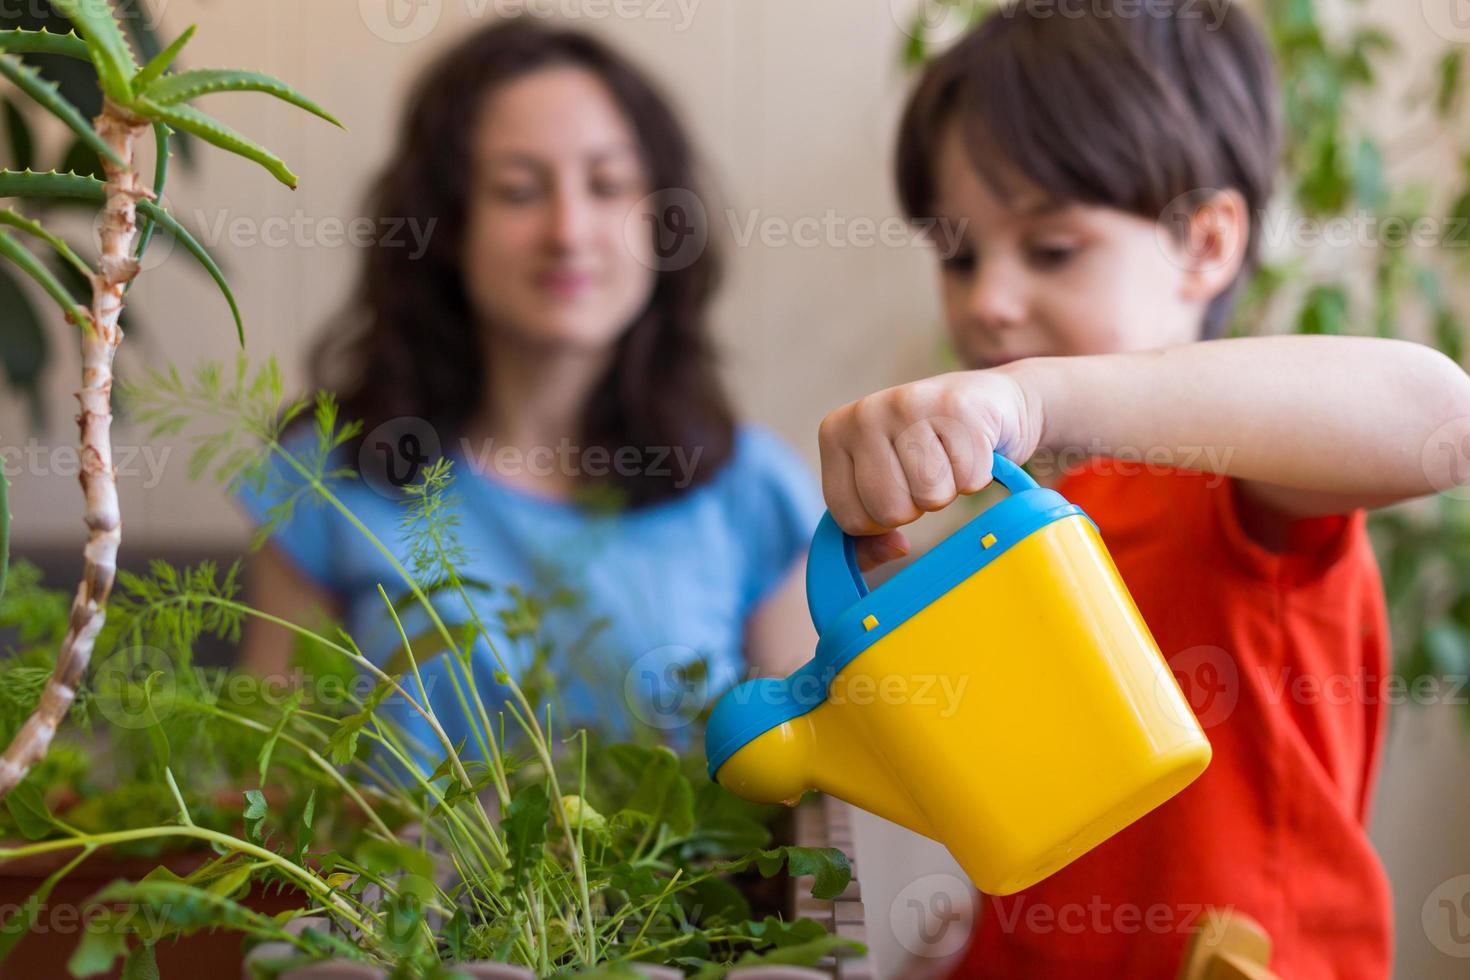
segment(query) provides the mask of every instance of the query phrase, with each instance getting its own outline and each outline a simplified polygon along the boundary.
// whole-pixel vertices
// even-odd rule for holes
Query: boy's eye
[[[1070,244],[1042,244],[1032,247],[1028,250],[1030,260],[1036,267],[1044,269],[1053,269],[1063,266],[1074,257],[1080,250],[1078,246]]]
[[[941,266],[946,273],[959,275],[971,273],[975,268],[977,263],[976,254],[968,250],[951,254],[947,254],[941,257]]]

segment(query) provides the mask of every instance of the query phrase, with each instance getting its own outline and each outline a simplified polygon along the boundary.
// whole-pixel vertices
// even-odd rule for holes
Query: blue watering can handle
[[[856,554],[856,539],[843,531],[828,511],[822,518],[814,534],[809,553],[806,574],[807,601],[812,620],[820,635],[842,613],[868,594],[869,590],[858,565]],[[993,478],[1013,494],[1037,488],[1037,483],[1016,464],[997,453],[993,453]]]

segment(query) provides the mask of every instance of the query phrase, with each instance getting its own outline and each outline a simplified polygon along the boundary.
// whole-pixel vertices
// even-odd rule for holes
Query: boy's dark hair
[[[1263,40],[1245,14],[1225,0],[1023,0],[1002,8],[927,67],[905,110],[898,138],[897,181],[902,204],[911,218],[932,217],[935,200],[935,165],[942,136],[951,120],[959,120],[976,170],[996,194],[1007,195],[1006,177],[1018,174],[1057,201],[1114,207],[1153,221],[1210,189],[1235,189],[1244,196],[1252,221],[1241,274],[1207,310],[1203,335],[1212,339],[1223,332],[1238,289],[1257,268],[1260,233],[1257,218],[1269,198],[1277,161],[1278,127],[1273,66]]]

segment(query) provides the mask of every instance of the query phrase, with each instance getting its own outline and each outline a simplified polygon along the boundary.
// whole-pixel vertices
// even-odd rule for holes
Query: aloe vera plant
[[[203,266],[224,292],[242,345],[243,327],[237,304],[214,260],[157,202],[166,180],[171,137],[180,131],[257,163],[292,189],[298,179],[278,156],[193,106],[205,94],[261,91],[340,126],[329,113],[282,82],[257,72],[213,69],[172,72],[171,68],[194,32],[192,27],[140,67],[109,0],[52,0],[53,7],[73,23],[78,33],[17,30],[0,31],[0,75],[99,154],[106,180],[74,173],[0,170],[0,197],[27,199],[70,198],[100,204],[100,254],[91,268],[53,232],[14,210],[0,211],[0,256],[36,282],[80,331],[83,383],[78,391],[81,473],[88,536],[84,551],[84,568],[51,679],[37,708],[0,758],[0,797],[8,793],[45,754],[59,722],[72,703],[106,616],[106,605],[114,583],[122,527],[110,439],[113,362],[123,337],[119,318],[150,239],[159,226],[176,238]],[[56,55],[88,61],[97,70],[104,108],[90,123],[24,57],[28,55]],[[91,298],[80,302],[17,235],[55,252],[91,284]],[[158,155],[151,189],[135,167],[136,149],[152,133]]]

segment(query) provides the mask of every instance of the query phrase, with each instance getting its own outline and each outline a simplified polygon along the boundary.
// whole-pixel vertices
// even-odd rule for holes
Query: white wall
[[[222,95],[211,98],[208,110],[282,154],[302,178],[294,194],[253,165],[205,147],[204,164],[194,175],[177,168],[166,199],[198,233],[222,226],[250,237],[215,242],[243,308],[251,358],[277,355],[294,380],[309,341],[346,295],[355,258],[351,248],[320,245],[321,222],[355,217],[363,188],[388,152],[405,84],[421,64],[498,10],[514,9],[511,0],[390,0],[430,32],[407,43],[385,25],[385,0],[253,0],[249,3],[155,0],[167,34],[201,25],[185,56],[190,66],[249,66],[284,77],[339,115],[350,129],[345,133],[264,97]],[[834,213],[840,223],[896,219],[887,166],[890,135],[903,92],[899,28],[884,3],[860,9],[849,0],[681,0],[643,3],[645,17],[603,16],[628,7],[626,0],[543,0],[529,9],[584,12],[569,21],[609,37],[654,72],[684,111],[739,229],[752,219],[785,225]],[[774,426],[815,464],[815,429],[825,411],[864,392],[913,376],[931,365],[938,332],[927,258],[919,247],[809,247],[762,244],[760,237],[747,247],[729,249],[730,275],[716,317],[736,398],[749,417]],[[150,331],[125,347],[121,367],[234,358],[233,331],[222,299],[180,248],[144,275],[130,296]],[[156,543],[231,543],[243,540],[243,526],[212,486],[188,483],[183,444],[173,444],[120,475],[128,551],[144,551]],[[80,492],[69,470],[76,343],[57,325],[58,367],[50,373],[47,398],[55,418],[42,443],[60,449],[13,473],[17,546],[80,540]],[[272,217],[304,224],[298,247],[272,247],[259,240]],[[8,446],[25,441],[24,418],[17,402],[0,401],[0,435]],[[120,422],[116,445],[139,447],[137,429]],[[149,462],[164,464],[155,488]]]

